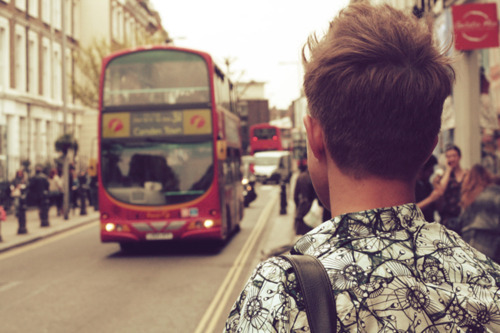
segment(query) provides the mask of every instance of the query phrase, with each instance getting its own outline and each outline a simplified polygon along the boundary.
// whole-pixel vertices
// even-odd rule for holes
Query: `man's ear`
[[[439,136],[437,135],[436,135],[433,142],[432,148],[428,153],[428,155],[426,161],[429,159],[435,149],[437,145],[439,140]]]
[[[303,120],[306,130],[308,143],[310,147],[312,152],[316,159],[321,160],[325,157],[325,152],[324,135],[322,127],[320,125],[319,121],[309,115],[305,115]]]
[[[436,147],[438,143],[439,139],[439,137],[437,134],[434,139],[433,145],[431,153],[432,155],[432,153]]]

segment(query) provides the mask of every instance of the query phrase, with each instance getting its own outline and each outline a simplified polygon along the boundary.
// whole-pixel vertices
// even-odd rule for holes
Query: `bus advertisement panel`
[[[239,134],[239,119],[233,112],[231,96],[231,83],[214,64],[207,53],[168,46],[159,46],[123,51],[113,54],[104,59],[101,75],[99,153],[99,206],[101,214],[101,242],[118,242],[125,251],[138,242],[160,240],[187,239],[213,239],[224,242],[232,232],[237,230],[243,213],[243,201],[240,170],[241,154],[241,143]]]

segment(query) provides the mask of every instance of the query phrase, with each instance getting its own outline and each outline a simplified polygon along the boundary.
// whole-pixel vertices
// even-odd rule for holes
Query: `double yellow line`
[[[208,333],[213,332],[216,325],[228,301],[228,297],[231,295],[236,283],[239,279],[245,265],[252,250],[263,231],[270,214],[277,201],[278,197],[279,196],[273,195],[273,199],[267,204],[259,218],[254,229],[247,240],[238,256],[235,260],[231,268],[205,313],[197,327],[194,333]]]

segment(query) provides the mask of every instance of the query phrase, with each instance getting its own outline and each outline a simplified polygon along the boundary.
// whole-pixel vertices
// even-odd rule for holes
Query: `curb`
[[[2,242],[0,242],[0,253],[6,252],[10,250],[30,244],[54,236],[77,228],[83,225],[89,224],[99,220],[99,216],[95,217],[90,217],[81,221],[72,223],[69,225],[57,228],[57,227],[52,230],[46,232],[46,233],[39,235],[34,235],[25,239],[8,245],[2,246]]]

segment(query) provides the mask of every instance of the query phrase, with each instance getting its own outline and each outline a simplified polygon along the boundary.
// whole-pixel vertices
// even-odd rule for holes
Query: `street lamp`
[[[61,27],[62,39],[61,43],[62,51],[62,57],[61,61],[62,65],[62,101],[63,123],[63,134],[66,135],[67,133],[67,95],[66,72],[66,29],[65,0],[61,0],[61,11],[62,15],[61,20]],[[65,220],[68,220],[69,210],[69,165],[67,155],[63,153],[63,215]]]

